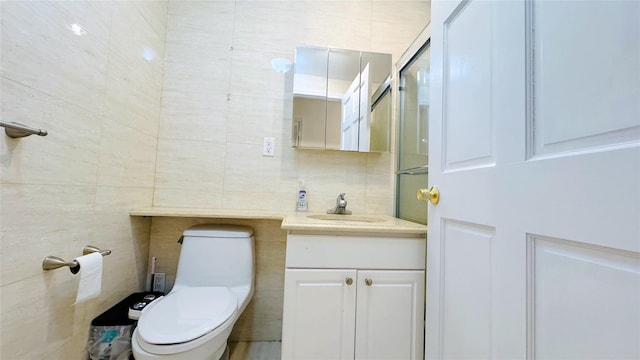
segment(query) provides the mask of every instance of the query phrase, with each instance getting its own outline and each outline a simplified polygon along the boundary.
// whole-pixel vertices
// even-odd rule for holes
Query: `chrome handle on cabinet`
[[[372,279],[368,278],[365,279],[365,283],[367,286],[371,286],[373,282]]]
[[[345,280],[346,285],[352,285],[353,281],[354,280],[350,277],[347,277]]]

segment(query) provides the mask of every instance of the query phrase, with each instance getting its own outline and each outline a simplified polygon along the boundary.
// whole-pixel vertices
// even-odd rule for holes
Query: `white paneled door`
[[[432,53],[429,185],[440,188],[440,203],[429,206],[428,233],[426,354],[428,359],[640,359],[640,1],[432,1]]]

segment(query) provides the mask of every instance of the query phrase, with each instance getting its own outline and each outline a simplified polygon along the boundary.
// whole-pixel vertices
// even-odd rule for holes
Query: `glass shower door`
[[[399,112],[398,145],[398,168],[396,172],[397,179],[396,184],[396,217],[420,223],[426,224],[427,214],[427,206],[425,202],[415,199],[418,189],[426,187],[428,178],[428,128],[429,94],[430,55],[429,40],[399,72]]]

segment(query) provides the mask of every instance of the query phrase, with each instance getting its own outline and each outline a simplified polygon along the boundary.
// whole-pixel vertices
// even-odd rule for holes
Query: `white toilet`
[[[227,347],[227,340],[234,324],[247,305],[253,295],[254,283],[254,241],[252,229],[244,226],[220,225],[198,225],[184,231],[183,242],[180,254],[175,283],[170,293],[148,305],[142,313],[132,339],[133,354],[136,360],[156,359],[171,360],[175,359],[204,360],[219,360]]]

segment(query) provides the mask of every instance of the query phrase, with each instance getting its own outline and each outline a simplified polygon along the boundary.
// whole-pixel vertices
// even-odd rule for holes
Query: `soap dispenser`
[[[297,211],[304,212],[308,211],[308,208],[307,193],[303,182],[299,181],[299,188],[297,202],[297,208],[296,206]]]

